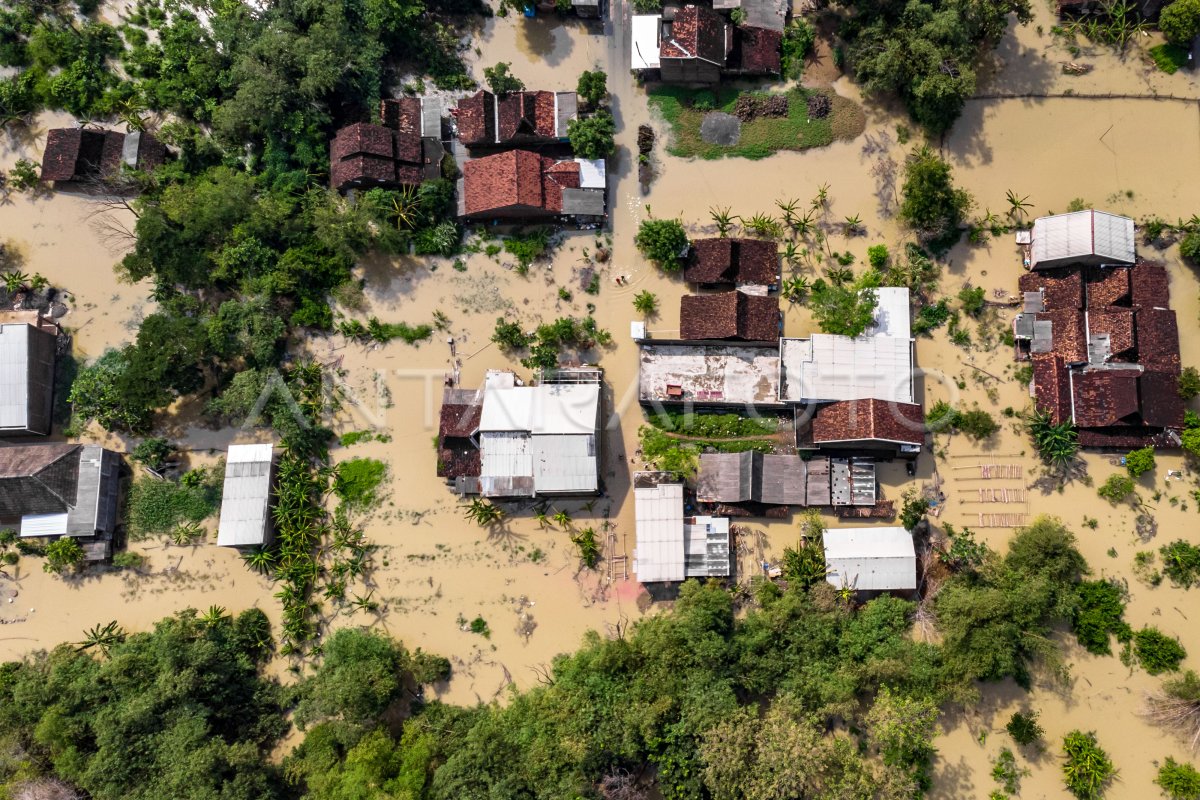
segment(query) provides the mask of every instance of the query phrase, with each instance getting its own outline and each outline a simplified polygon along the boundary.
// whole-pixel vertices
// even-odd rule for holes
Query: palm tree
[[[26,288],[31,277],[26,274],[15,270],[6,273],[2,276],[5,288],[9,294],[15,294],[22,291]]]
[[[550,517],[546,514],[544,510],[536,510],[533,519],[539,524],[539,529],[543,530],[551,526]]]
[[[844,235],[848,237],[858,235],[862,229],[861,215],[856,214],[854,215],[845,217],[844,228],[843,226]]]
[[[107,655],[113,645],[121,643],[125,640],[126,634],[115,620],[103,626],[98,624],[85,632],[85,640],[78,645],[79,652],[95,647]]]
[[[1021,197],[1011,190],[1006,190],[1006,198],[1010,206],[1008,213],[1009,217],[1014,219],[1025,216],[1031,208],[1035,207],[1029,201],[1028,196]]]
[[[797,215],[800,202],[796,199],[790,199],[785,201],[781,200],[776,200],[776,206],[781,210],[785,224],[794,228],[795,224],[798,219]]]
[[[851,282],[853,279],[853,272],[848,267],[836,266],[832,266],[825,269],[826,276],[831,283],[839,287]]]
[[[372,600],[373,591],[364,596],[355,595],[351,602],[352,606],[360,610],[374,612],[379,609],[379,602]]]
[[[779,238],[783,233],[781,223],[769,214],[761,213],[757,213],[748,219],[743,218],[742,223],[746,229],[760,236],[767,238]]]
[[[633,305],[636,311],[646,317],[651,317],[656,314],[658,307],[658,299],[655,294],[647,290],[643,290],[633,297]]]
[[[205,532],[203,528],[197,523],[193,522],[188,522],[177,525],[170,535],[171,542],[178,546],[185,546],[192,545],[199,541],[204,536]]]
[[[496,524],[505,516],[502,509],[480,498],[473,498],[464,511],[464,516],[469,520],[474,522],[481,527],[486,527]]]
[[[734,221],[737,217],[731,214],[731,209],[728,207],[723,208],[717,207],[712,207],[709,211],[711,219],[717,227],[718,234],[721,238],[725,238],[732,227]]]
[[[258,546],[247,552],[243,553],[242,557],[247,566],[253,570],[265,575],[270,573],[275,565],[277,558],[275,551],[263,546]]]
[[[1054,424],[1050,416],[1044,411],[1036,410],[1027,423],[1027,427],[1041,458],[1049,464],[1061,468],[1070,464],[1078,450],[1078,434],[1070,421]]]
[[[208,626],[216,625],[227,617],[226,608],[216,605],[211,605],[205,613],[200,616],[199,620]]]
[[[812,230],[816,219],[815,209],[811,208],[801,217],[796,218],[792,224],[792,227],[796,234],[802,237],[807,237]]]
[[[569,528],[572,523],[572,519],[568,512],[562,510],[553,515],[552,519],[560,528],[565,529]]]
[[[797,243],[793,241],[788,241],[785,245],[782,255],[783,259],[787,262],[790,267],[796,268],[801,258],[801,251]]]
[[[811,208],[823,208],[828,205],[828,201],[830,186],[827,182],[818,187],[817,193],[812,202],[811,203]]]
[[[796,276],[784,280],[781,289],[781,294],[790,302],[795,303],[802,302],[808,295],[810,288],[807,278],[803,276]]]
[[[417,192],[414,187],[407,185],[393,195],[392,202],[391,217],[396,222],[397,228],[406,229],[413,229],[417,226],[419,208]]]

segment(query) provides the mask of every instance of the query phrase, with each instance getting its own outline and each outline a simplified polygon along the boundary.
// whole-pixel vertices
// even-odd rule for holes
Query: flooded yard
[[[900,145],[902,118],[868,101],[866,131],[854,140],[762,159],[683,160],[668,155],[643,90],[628,77],[627,6],[616,3],[606,23],[489,18],[476,42],[473,70],[505,60],[530,89],[573,89],[579,72],[599,66],[607,72],[619,127],[617,157],[610,167],[611,230],[563,234],[549,264],[539,263],[523,278],[508,255],[476,252],[461,259],[372,260],[356,268],[366,282],[364,316],[419,325],[440,310],[449,320],[447,330],[420,344],[362,345],[333,334],[304,343],[311,356],[330,366],[345,400],[333,424],[338,431],[371,430],[391,438],[335,449],[334,458],[373,457],[389,465],[384,503],[364,521],[367,537],[379,546],[370,588],[380,609],[344,614],[330,625],[373,625],[406,643],[452,658],[455,674],[442,696],[458,704],[503,699],[508,685],[530,687],[556,654],[574,650],[586,630],[615,631],[651,609],[639,585],[607,556],[632,554],[634,538],[631,472],[642,467],[638,452],[638,348],[629,336],[633,296],[646,289],[658,295],[660,314],[647,323],[653,336],[675,338],[683,281],[662,274],[635,252],[633,234],[644,217],[680,217],[694,234],[713,233],[709,209],[728,206],[736,214],[777,213],[775,200],[807,199],[828,183],[830,248],[851,251],[863,265],[867,246],[881,242],[898,251],[906,237],[893,217],[899,173],[912,143]],[[1072,58],[1049,37],[1050,11],[1039,8],[1035,22],[1004,39],[974,101],[939,147],[977,204],[972,214],[1005,213],[1008,190],[1029,198],[1035,215],[1064,210],[1073,199],[1131,217],[1187,218],[1200,210],[1200,102],[1151,98],[1153,94],[1200,96],[1194,76],[1153,74],[1135,52],[1122,60],[1099,50],[1079,57],[1097,66],[1088,76],[1064,76],[1058,64]],[[952,345],[944,329],[917,340],[916,359],[925,375],[916,392],[926,404],[951,398],[989,410],[1005,427],[984,447],[942,433],[918,462],[915,480],[898,463],[880,465],[881,494],[898,502],[904,489],[941,478],[946,499],[937,521],[971,527],[993,548],[1003,549],[1013,521],[1052,513],[1072,527],[1094,572],[1128,583],[1130,624],[1154,624],[1200,653],[1193,618],[1200,619],[1200,592],[1144,585],[1132,574],[1134,554],[1182,537],[1195,540],[1200,502],[1191,495],[1198,481],[1179,455],[1159,455],[1157,470],[1138,487],[1159,525],[1155,539],[1138,538],[1132,508],[1109,506],[1090,484],[1042,488],[1030,440],[1002,410],[1029,404],[1028,390],[1013,380],[1012,350],[994,339],[1015,311],[999,306],[990,311],[990,339],[975,330],[969,347]],[[596,353],[606,378],[602,497],[552,503],[582,527],[612,522],[600,570],[584,570],[566,532],[539,527],[530,506],[518,507],[492,532],[472,524],[435,469],[434,437],[445,376],[473,389],[490,368],[522,369],[489,341],[498,316],[526,324],[585,314],[594,303],[596,321],[613,334],[613,344]],[[994,788],[989,773],[1013,709],[1037,709],[1052,744],[1070,729],[1094,730],[1122,772],[1111,797],[1145,797],[1158,762],[1167,756],[1187,760],[1183,746],[1137,717],[1143,693],[1159,682],[1111,657],[1094,657],[1070,644],[1071,683],[1023,691],[1012,685],[987,686],[980,706],[944,716],[932,797],[983,797]],[[183,549],[144,541],[130,546],[150,559],[141,572],[102,572],[69,582],[25,568],[0,586],[0,661],[79,637],[85,628],[116,618],[127,629],[142,629],[176,609],[220,605],[234,612],[257,605],[279,621],[271,583],[246,569],[236,554],[208,544]],[[119,284],[112,270],[124,245],[112,225],[133,223],[129,212],[109,212],[102,227],[92,200],[82,196],[13,194],[0,209],[0,237],[14,245],[26,273],[42,273],[71,294],[67,326],[80,362],[131,340],[150,305],[150,286]],[[1023,265],[1010,234],[977,245],[961,243],[949,253],[940,292],[952,298],[963,285],[983,286],[989,296],[1015,293]],[[1200,282],[1173,247],[1153,255],[1170,269],[1172,305],[1181,323],[1183,365],[1200,365]],[[180,409],[173,425],[200,462],[232,441],[253,441],[254,431],[213,431],[197,426],[195,410]],[[0,168],[39,157],[45,129],[65,120],[44,114],[29,134],[0,144]],[[795,520],[751,520],[747,525],[768,560],[798,540]],[[1032,763],[1021,797],[1064,797],[1056,751]],[[653,123],[661,137],[652,160],[657,177],[645,192],[636,179],[636,128]],[[813,330],[807,310],[784,302],[784,335],[797,337]],[[1121,467],[1094,453],[1085,457],[1095,486]],[[839,222],[860,216],[865,235],[841,236]],[[832,90],[861,102],[857,88],[838,77]],[[84,437],[126,450],[131,446],[96,430]],[[1012,502],[983,501],[993,489],[1012,490]],[[472,633],[466,621],[484,618],[489,634]],[[982,466],[1003,466],[1006,477],[982,477]],[[599,292],[585,292],[593,272],[599,276]],[[1184,479],[1165,482],[1168,469],[1183,470]],[[746,549],[742,573],[760,554]]]

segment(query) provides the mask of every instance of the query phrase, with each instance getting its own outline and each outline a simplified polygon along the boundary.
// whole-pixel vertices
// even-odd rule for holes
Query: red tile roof
[[[535,153],[522,150],[511,150],[465,162],[463,169],[463,190],[466,216],[504,212],[555,211],[547,202],[543,182],[545,169],[554,162]],[[561,182],[569,177],[557,175],[545,182],[553,192],[555,184],[560,186],[557,209],[561,211]]]
[[[816,411],[812,423],[812,442],[819,443],[858,440],[881,440],[922,445],[925,437],[925,427],[921,406],[916,404],[894,403],[879,399],[841,401],[822,406]]]
[[[717,294],[699,295],[684,295],[681,299],[680,324],[680,338],[686,340],[736,339],[748,341],[771,341],[779,338],[781,317],[777,297],[749,295],[741,292],[732,291]]]
[[[459,101],[456,113],[457,127],[460,140],[466,145],[493,144],[495,139],[495,120],[494,116],[495,98],[491,92],[480,90],[475,94]]]
[[[1165,308],[1169,307],[1169,280],[1167,271],[1161,264],[1139,260],[1132,269],[1130,274],[1132,293],[1132,304],[1136,307],[1150,307]]]
[[[1024,292],[1043,290],[1045,309],[1050,310],[1068,308],[1082,308],[1084,303],[1083,280],[1077,267],[1042,270],[1035,272],[1026,272],[1019,277],[1019,289]]]
[[[1130,270],[1125,267],[1102,268],[1092,267],[1087,270],[1085,287],[1087,308],[1101,308],[1121,304],[1130,298]]]
[[[366,123],[356,123],[339,130],[330,146],[330,185],[339,192],[354,185],[368,185],[419,184],[422,179],[423,162],[419,130],[406,132],[402,143],[400,133],[387,127]],[[408,123],[398,109],[394,121],[403,125]],[[404,148],[404,156],[399,156],[398,150]],[[412,145],[415,135],[415,151]]]
[[[47,135],[47,142],[42,161],[41,178],[47,181],[75,181],[90,177],[110,178],[119,174],[122,166],[126,134],[119,131],[72,128],[50,130]],[[166,147],[150,133],[141,132],[134,166],[139,169],[150,170],[160,165],[166,158]]]
[[[1134,309],[1117,307],[1089,309],[1087,318],[1089,334],[1093,335],[1107,333],[1110,337],[1111,352],[1114,357],[1130,353],[1134,348]]]
[[[1138,309],[1135,315],[1135,327],[1138,362],[1147,367],[1177,372],[1181,370],[1179,334],[1175,311],[1168,309],[1147,307]]]
[[[1054,353],[1032,354],[1034,392],[1036,406],[1049,415],[1053,424],[1058,424],[1071,418],[1069,377],[1063,359]]]
[[[782,32],[765,28],[749,26],[741,26],[734,31],[737,42],[737,66],[744,72],[758,74],[779,74],[781,70],[781,54]]]
[[[1052,349],[1068,363],[1079,363],[1088,361],[1086,336],[1084,328],[1084,317],[1082,311],[1077,308],[1060,308],[1037,313],[1035,319],[1040,320],[1049,320],[1052,324]]]
[[[557,162],[553,159],[548,157],[543,157],[543,187],[544,205],[546,209],[561,214],[563,207],[563,189],[570,188],[580,188],[581,182],[580,165],[573,160]]]
[[[1074,419],[1076,425],[1081,428],[1105,427],[1130,422],[1139,412],[1138,381],[1139,373],[1133,369],[1099,369],[1077,371],[1072,376],[1072,395]]]
[[[44,152],[40,174],[42,179],[48,181],[68,181],[76,176],[76,162],[80,152],[83,133],[83,129],[74,129],[53,129],[48,132],[46,148]]]
[[[727,25],[722,17],[709,8],[688,5],[677,11],[671,24],[670,36],[661,43],[660,58],[686,59],[699,58],[724,67],[727,53],[726,48]]]
[[[395,151],[397,158],[401,161],[419,165],[422,161],[421,125],[422,121],[421,102],[419,98],[410,97],[384,99],[381,103],[381,116],[384,126],[394,131]]]
[[[1139,379],[1139,391],[1141,402],[1141,416],[1144,423],[1151,426],[1180,429],[1184,426],[1185,403],[1178,393],[1178,374],[1172,371],[1158,370],[1145,370]]]
[[[1095,448],[1108,448],[1118,450],[1129,450],[1148,446],[1161,447],[1178,447],[1179,443],[1171,430],[1144,426],[1112,426],[1104,428],[1089,428],[1078,430],[1078,442],[1082,447]]]
[[[684,273],[685,280],[692,283],[717,285],[728,284],[742,284],[773,285],[779,281],[779,258],[778,247],[772,240],[712,238],[694,241]]]

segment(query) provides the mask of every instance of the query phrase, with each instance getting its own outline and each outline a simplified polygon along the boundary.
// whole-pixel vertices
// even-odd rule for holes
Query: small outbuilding
[[[760,286],[774,286],[778,284],[780,271],[780,257],[777,244],[772,240],[764,240],[744,238],[707,238],[693,241],[683,276],[687,282],[703,286],[755,285]]]
[[[685,516],[683,485],[664,473],[643,472],[634,474],[636,537],[633,569],[638,581],[644,583],[678,582],[690,578],[717,578],[730,576],[733,572],[732,549],[730,545],[730,526],[728,517]]]
[[[863,527],[829,529],[824,532],[823,537],[828,582],[836,588],[849,588],[859,592],[890,592],[905,593],[914,592],[917,588],[916,555],[912,536],[904,527]]]
[[[271,499],[273,476],[273,445],[266,444],[231,445],[227,452],[217,544],[221,546],[250,547],[268,544],[272,538]]]
[[[1038,218],[1034,221],[1031,238],[1030,266],[1033,270],[1073,265],[1094,266],[1132,266],[1136,261],[1134,223],[1131,218],[1095,210],[1086,210]]]
[[[42,317],[38,312],[11,312],[0,316],[0,435],[45,435],[50,433],[51,425],[55,363],[58,329],[56,325]]]
[[[42,180],[56,184],[78,182],[90,179],[108,180],[119,176],[122,167],[138,170],[149,170],[162,164],[166,156],[166,147],[150,133],[136,131],[128,133],[90,128],[64,128],[49,130],[40,173]]]

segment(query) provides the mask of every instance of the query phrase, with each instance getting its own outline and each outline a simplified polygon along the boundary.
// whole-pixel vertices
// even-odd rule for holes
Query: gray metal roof
[[[705,453],[700,456],[696,482],[696,499],[702,502],[737,503],[754,500],[753,493],[753,453],[749,451],[741,453]]]
[[[683,485],[678,483],[662,483],[655,485],[639,486],[635,477],[634,498],[635,502],[636,540],[634,555],[634,572],[639,582],[662,582],[683,580],[685,576],[683,498]]]
[[[1034,269],[1075,264],[1122,264],[1132,266],[1136,258],[1135,247],[1134,220],[1094,209],[1039,218],[1033,222],[1031,250],[1031,265]]]
[[[566,138],[568,134],[568,124],[570,120],[575,119],[578,115],[578,101],[576,92],[555,92],[556,133],[558,138]]]
[[[28,402],[30,338],[33,327],[25,323],[0,325],[0,430],[24,430],[28,423]]]
[[[587,189],[565,188],[562,191],[562,206],[563,214],[577,216],[603,216],[606,211],[605,194],[603,189]]]
[[[270,539],[270,500],[272,479],[273,447],[270,443],[247,445],[231,445],[227,453],[217,544],[221,546],[252,546],[266,544]]]
[[[1051,320],[1035,320],[1032,325],[1033,333],[1031,348],[1031,353],[1048,353],[1053,351],[1053,328]]]
[[[826,458],[812,458],[806,464],[806,500],[808,506],[827,506],[831,504],[831,489],[830,460]]]
[[[684,519],[684,577],[726,577],[732,573],[729,518],[699,516]]]
[[[0,454],[21,465],[8,468],[9,476],[0,480],[0,515],[21,516],[20,532],[21,537],[61,536],[89,537],[99,534],[110,534],[115,530],[118,502],[120,459],[118,455],[97,445],[41,444],[17,448],[2,448]]]
[[[837,588],[847,587],[861,591],[914,590],[916,586],[916,556],[911,534],[902,527],[829,528],[823,535],[826,563],[828,568],[827,581]]]
[[[1014,336],[1019,339],[1029,340],[1033,338],[1034,330],[1035,318],[1032,313],[1022,313],[1017,315],[1014,320]]]
[[[444,111],[442,98],[432,96],[421,98],[422,137],[441,140],[442,136],[441,122]]]
[[[765,504],[778,505],[806,505],[806,465],[800,456],[754,453],[754,499]]]

